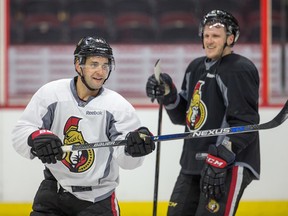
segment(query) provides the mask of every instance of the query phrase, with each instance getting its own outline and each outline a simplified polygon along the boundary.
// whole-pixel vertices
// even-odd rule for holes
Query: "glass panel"
[[[270,103],[281,100],[280,98],[287,98],[288,94],[288,87],[287,83],[288,79],[287,62],[288,58],[287,53],[287,30],[288,30],[287,26],[287,22],[288,16],[287,18],[288,2],[285,0],[271,0],[272,5],[271,14],[271,26],[272,44],[270,57],[271,61],[270,72],[270,77],[269,82],[271,86],[270,95]]]
[[[153,67],[156,60],[161,57],[163,70],[175,77],[178,86],[180,87],[182,76],[189,62],[194,58],[204,54],[198,34],[199,23],[205,13],[211,10],[220,8],[232,13],[238,20],[240,27],[240,37],[234,49],[238,53],[248,57],[254,62],[262,76],[261,66],[260,27],[260,20],[265,18],[260,15],[260,1],[254,0],[156,0],[50,0],[10,0],[10,20],[9,75],[9,105],[25,105],[33,93],[43,84],[54,79],[70,77],[76,75],[73,66],[73,53],[75,45],[81,37],[90,34],[104,36],[113,47],[116,60],[116,69],[107,82],[107,86],[118,91],[133,102],[150,103],[145,94],[145,85],[147,77],[153,72]],[[286,40],[288,32],[286,27],[287,21],[287,0],[271,0],[272,4],[271,13],[271,23],[272,43],[270,52],[269,97],[269,103],[273,104],[282,103],[288,95],[288,75],[286,63],[288,59]],[[128,84],[125,79],[129,80]]]

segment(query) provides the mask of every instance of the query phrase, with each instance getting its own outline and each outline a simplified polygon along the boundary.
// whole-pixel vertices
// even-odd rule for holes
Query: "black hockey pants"
[[[114,193],[109,197],[101,201],[93,203],[88,201],[80,200],[70,193],[66,191],[60,187],[58,190],[57,182],[53,175],[52,175],[48,169],[44,169],[44,174],[45,178],[42,182],[35,196],[32,208],[33,210],[29,216],[96,216],[119,216],[120,212],[116,198]]]

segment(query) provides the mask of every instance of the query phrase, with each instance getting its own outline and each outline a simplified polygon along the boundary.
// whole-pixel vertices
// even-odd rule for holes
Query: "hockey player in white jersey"
[[[102,86],[108,78],[115,64],[112,49],[103,38],[86,36],[79,41],[74,52],[74,63],[77,76],[71,79],[62,79],[48,83],[41,87],[33,96],[13,130],[13,145],[16,151],[24,157],[31,159],[38,157],[45,166],[44,173],[44,178],[35,196],[30,216],[52,216],[56,215],[77,216],[83,215],[112,216],[120,215],[120,212],[114,189],[119,185],[119,167],[125,169],[133,169],[139,167],[143,162],[144,156],[152,152],[155,148],[154,142],[147,136],[144,141],[139,134],[152,135],[147,128],[142,126],[131,104],[117,93]],[[95,142],[120,140],[127,139],[127,146],[107,147],[73,152],[63,153],[61,146],[66,145],[91,143]]]

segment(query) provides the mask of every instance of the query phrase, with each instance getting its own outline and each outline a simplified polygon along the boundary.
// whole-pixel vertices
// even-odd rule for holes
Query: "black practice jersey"
[[[258,103],[259,97],[259,75],[256,67],[250,60],[240,55],[232,53],[223,57],[219,60],[215,62],[209,62],[206,57],[201,57],[196,59],[190,63],[185,73],[183,83],[176,102],[165,107],[170,118],[173,123],[178,124],[185,125],[185,132],[190,132],[198,130],[214,129],[259,123]],[[236,164],[244,166],[250,169],[254,174],[256,178],[259,178],[260,172],[260,163],[259,132],[246,133],[203,138],[188,139],[184,140],[184,144],[180,162],[182,167],[181,171],[186,174],[200,174],[204,161],[195,160],[195,154],[207,152],[209,144],[221,144],[224,139],[232,142],[232,149],[236,156]]]

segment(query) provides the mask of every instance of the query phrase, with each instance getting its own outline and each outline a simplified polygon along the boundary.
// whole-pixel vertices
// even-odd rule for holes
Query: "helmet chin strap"
[[[82,67],[80,67],[81,69],[82,75],[78,72],[77,72],[81,78],[81,80],[88,90],[89,89],[91,91],[95,91],[98,89],[92,88],[87,84],[87,83],[84,76],[84,71],[83,73]]]
[[[227,41],[228,37],[226,35],[226,40],[223,46],[222,55],[221,53],[221,57],[222,59],[225,48],[231,46],[229,45],[228,45]]]
[[[223,54],[225,49],[228,45],[227,42],[225,42],[223,47],[222,56]]]

